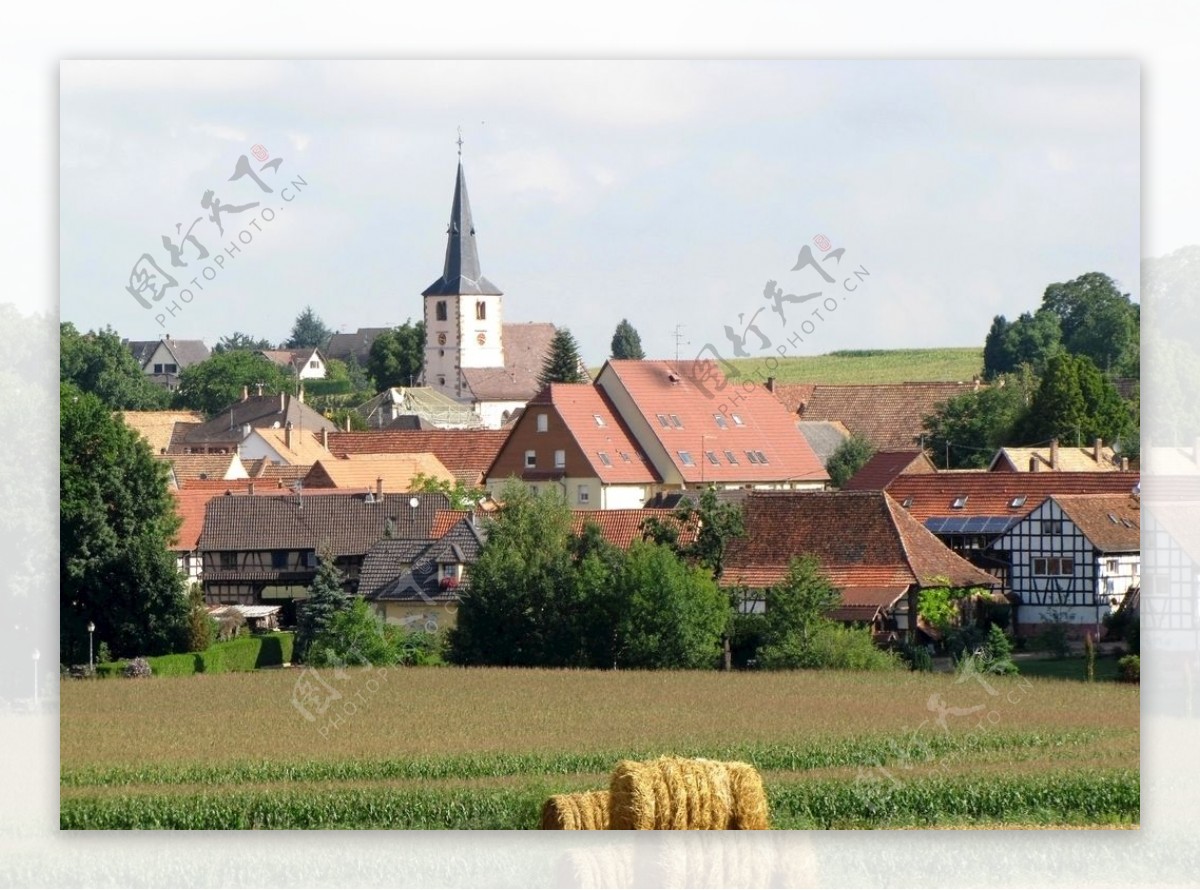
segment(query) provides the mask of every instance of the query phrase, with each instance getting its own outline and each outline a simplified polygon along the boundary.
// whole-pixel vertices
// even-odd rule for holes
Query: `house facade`
[[[327,374],[326,360],[319,349],[315,348],[298,349],[260,350],[259,354],[278,366],[290,372],[301,380],[324,379]]]
[[[177,340],[168,335],[156,341],[138,341],[126,340],[125,344],[131,351],[146,375],[154,382],[171,391],[178,390],[180,374],[187,368],[209,358],[211,353],[207,346],[200,340]]]
[[[1074,626],[1079,633],[1089,630],[1099,634],[1104,616],[1117,609],[1129,591],[1140,586],[1140,499],[1132,494],[1114,495],[1052,495],[992,543],[990,548],[997,558],[1009,566],[1007,585],[1010,598],[1015,604],[1014,624],[1024,633],[1032,633],[1041,625],[1060,621]]]

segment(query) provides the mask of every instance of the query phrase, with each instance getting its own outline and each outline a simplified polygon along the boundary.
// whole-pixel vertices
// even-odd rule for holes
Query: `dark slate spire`
[[[502,295],[501,291],[481,274],[474,229],[461,159],[458,166],[445,259],[443,275],[423,292],[423,296],[482,295]]]

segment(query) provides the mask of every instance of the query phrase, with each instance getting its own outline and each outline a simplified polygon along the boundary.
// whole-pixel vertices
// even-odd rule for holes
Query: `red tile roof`
[[[435,515],[430,533],[431,538],[439,540],[444,536],[461,520],[470,517],[470,511],[462,510],[439,510]]]
[[[1140,474],[1119,472],[1027,473],[998,473],[980,470],[901,475],[887,486],[886,491],[915,518],[922,522],[933,516],[1004,516],[1025,517],[1051,495],[1090,494],[1128,494],[1138,482]],[[951,505],[960,497],[967,498],[962,507],[956,508]]]
[[[1066,515],[1099,551],[1106,553],[1135,552],[1140,551],[1140,499],[1127,493],[1116,495],[1055,495],[1054,499]]]
[[[677,473],[688,483],[766,483],[791,481],[824,481],[829,477],[793,417],[769,391],[755,383],[729,385],[711,362],[688,362],[609,360],[596,381],[619,403],[619,388],[628,393],[640,415],[641,424],[630,418],[632,429],[644,424],[662,447]],[[767,460],[751,459],[746,452],[760,453]],[[711,451],[717,458],[715,465],[705,457]],[[686,464],[680,452],[689,454],[692,464]],[[737,464],[729,462],[726,451],[732,452]]]
[[[728,586],[746,585],[760,587],[778,583],[786,576],[791,558],[807,555],[815,556],[834,585],[840,589],[930,586],[945,578],[954,586],[996,586],[999,582],[950,550],[882,492],[751,492],[743,505],[747,535],[730,543],[721,584]]]
[[[843,487],[843,490],[884,490],[895,479],[906,472],[927,473],[936,472],[936,468],[924,453],[918,450],[906,450],[904,451],[880,451],[873,455]]]
[[[206,506],[212,498],[224,495],[226,488],[197,489],[190,488],[186,490],[172,490],[175,501],[176,511],[182,519],[182,524],[176,535],[175,544],[177,551],[196,551],[203,528]],[[236,495],[247,495],[247,490],[243,480],[235,482],[225,482],[225,486],[239,485],[242,487],[230,490]],[[260,492],[256,489],[255,495]]]
[[[875,448],[882,450],[899,450],[908,449],[919,443],[923,430],[923,417],[936,412],[938,404],[956,396],[973,391],[977,387],[972,383],[920,383],[848,385],[816,384],[808,398],[793,404],[801,393],[796,387],[776,387],[777,395],[805,421],[841,421],[852,433],[866,437]]]
[[[377,454],[431,452],[457,477],[472,485],[478,485],[510,433],[508,430],[377,430],[365,432],[331,432],[328,436],[329,449],[336,455],[359,453]]]
[[[573,532],[579,534],[587,523],[595,523],[599,528],[602,536],[608,543],[625,550],[636,540],[643,538],[642,523],[648,519],[655,518],[679,529],[679,543],[686,544],[694,541],[698,528],[694,520],[683,527],[675,517],[675,511],[666,509],[616,509],[612,510],[572,510]]]

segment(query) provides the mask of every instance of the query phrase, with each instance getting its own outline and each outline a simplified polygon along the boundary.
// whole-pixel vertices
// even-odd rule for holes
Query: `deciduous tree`
[[[414,385],[421,377],[424,362],[425,328],[423,320],[413,323],[411,319],[395,329],[381,333],[372,343],[367,364],[367,372],[374,382],[374,387],[378,391],[392,387],[406,387]]]
[[[858,434],[853,434],[834,450],[826,466],[826,470],[830,477],[830,483],[839,489],[864,466],[875,453],[875,449],[866,438]]]
[[[180,376],[180,387],[175,397],[179,406],[201,411],[211,417],[240,399],[246,386],[254,393],[256,385],[263,384],[265,393],[296,393],[296,377],[273,362],[254,352],[236,350],[214,355],[204,361],[184,369]]]
[[[61,323],[60,328],[60,380],[94,395],[111,408],[129,410],[156,410],[166,408],[170,402],[170,393],[147,378],[130,350],[112,328],[80,334],[72,323]]]

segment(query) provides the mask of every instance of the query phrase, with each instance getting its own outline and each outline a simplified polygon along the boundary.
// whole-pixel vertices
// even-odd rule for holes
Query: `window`
[[[1044,535],[1061,535],[1063,531],[1062,520],[1048,520],[1044,519],[1040,521],[1040,533]]]
[[[597,427],[602,428],[606,426],[606,424],[602,416],[598,414],[594,414],[593,417]]]
[[[316,369],[320,367],[319,360],[314,359],[309,362],[309,368]]]
[[[560,469],[565,467],[565,450],[559,449],[554,451],[554,463],[555,467]]]
[[[756,455],[753,451],[746,451],[745,453],[748,461],[752,464],[757,464],[759,463],[758,459]]]
[[[660,425],[664,428],[670,428],[670,423],[666,415],[662,414],[657,414],[656,417]]]
[[[589,503],[590,497],[589,486],[586,484],[579,484],[577,491],[577,497],[578,503],[583,504]]]
[[[677,452],[681,462],[685,466],[695,466],[694,462],[690,452],[686,451]]]
[[[548,431],[548,414],[542,413],[537,415],[536,423],[537,425],[537,432],[544,433]]]
[[[1039,557],[1033,559],[1033,575],[1038,576],[1053,576],[1072,575],[1074,568],[1074,558],[1062,557]]]
[[[1022,496],[1017,496],[1011,499],[1009,503],[1009,507],[1015,509],[1023,507],[1027,500],[1027,496],[1021,495]]]
[[[621,458],[623,462],[627,463],[631,463],[631,459],[629,453],[623,451],[619,453]]]
[[[727,428],[727,423],[723,414],[718,413],[713,415],[716,424],[718,428],[725,429]]]
[[[446,382],[446,379],[444,375],[437,375],[437,382],[438,386],[445,386]]]
[[[913,496],[908,496],[903,499],[901,506],[906,509],[911,508],[914,502]]]
[[[220,554],[220,568],[225,569],[236,569],[238,566],[237,552],[227,551],[222,551]]]
[[[536,467],[536,451],[532,450],[525,451],[524,462],[525,468],[530,469]]]
[[[599,451],[598,455],[601,462],[605,467],[612,467],[613,465],[611,460],[608,454],[603,451]]]
[[[178,365],[173,363],[169,363],[164,366],[166,373],[178,373]]]
[[[724,454],[729,464],[734,465],[738,464],[736,457],[731,450],[725,450]]]
[[[713,451],[706,451],[705,453],[708,460],[710,464],[717,466],[721,465],[720,464],[717,454]]]
[[[317,568],[318,562],[317,553],[314,551],[309,551],[305,553],[305,566],[308,568]]]
[[[288,551],[276,550],[271,553],[272,569],[282,569],[287,567],[288,563]]]
[[[1118,573],[1120,570],[1120,563],[1119,559],[1108,559],[1106,563],[1106,570],[1110,573]]]
[[[155,374],[159,374],[163,373],[163,366],[161,363],[157,363],[153,366]]]
[[[969,497],[968,495],[960,495],[955,497],[951,504],[951,509],[964,509],[968,501]]]
[[[486,320],[486,301],[477,301],[475,305],[475,312],[476,320]]]
[[[762,451],[755,451],[754,454],[758,459],[759,463],[764,465],[769,463],[768,459]]]
[[[683,425],[679,417],[675,414],[671,414],[670,419],[673,426],[678,429],[682,429]]]
[[[730,415],[736,426],[744,426],[744,422],[741,416],[737,414],[732,414]]]
[[[436,311],[435,316],[437,321],[447,321],[448,317],[447,310],[447,303],[444,301],[437,301],[435,309]]]

